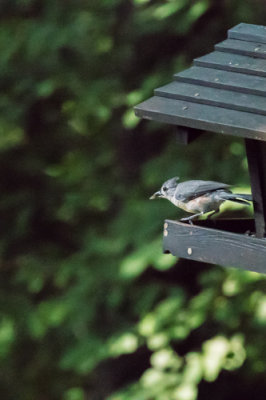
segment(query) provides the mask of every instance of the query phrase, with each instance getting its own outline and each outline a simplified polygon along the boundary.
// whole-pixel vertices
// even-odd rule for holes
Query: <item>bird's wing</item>
[[[220,189],[227,189],[231,186],[226,184],[218,182],[210,181],[194,180],[190,180],[192,181],[188,181],[180,183],[177,187],[175,195],[176,199],[180,201],[187,201],[193,198],[198,197],[206,193],[214,191]]]

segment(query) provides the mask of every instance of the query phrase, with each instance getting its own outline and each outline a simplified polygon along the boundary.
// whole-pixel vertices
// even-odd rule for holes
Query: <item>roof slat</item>
[[[135,107],[136,115],[144,118],[166,123],[225,134],[235,135],[258,140],[266,141],[266,27],[247,24],[240,24],[228,32],[228,39],[216,45],[216,51],[194,60],[194,65],[190,68],[175,75],[173,82],[155,90],[155,96]]]
[[[221,89],[225,89],[232,90],[237,92],[255,94],[255,95],[266,96],[266,77],[261,77],[239,73],[221,70],[203,67],[194,66],[184,71],[174,75],[176,81],[191,83]]]
[[[234,27],[228,31],[228,38],[241,40],[245,40],[258,43],[266,43],[266,27],[264,26],[256,25],[252,24],[240,23],[240,24]]]
[[[244,55],[253,57],[266,59],[266,44],[257,44],[253,42],[244,41],[240,40],[228,39],[224,41],[215,45],[215,49],[219,51],[236,54]]]
[[[262,115],[266,115],[266,99],[263,97],[249,94],[237,93],[232,91],[207,87],[179,82],[174,82],[155,90],[155,95],[180,100],[182,100],[219,107],[258,114]]]
[[[266,64],[265,60],[246,56],[226,53],[218,51],[216,51],[194,60],[194,65],[200,66],[204,66],[210,68],[220,69],[230,71],[266,77]]]
[[[190,127],[198,129],[211,131],[219,133],[245,137],[260,140],[266,141],[266,121],[265,117],[261,115],[232,110],[179,100],[175,100],[157,96],[155,96],[135,107],[135,112],[137,116],[148,119],[171,124]]]

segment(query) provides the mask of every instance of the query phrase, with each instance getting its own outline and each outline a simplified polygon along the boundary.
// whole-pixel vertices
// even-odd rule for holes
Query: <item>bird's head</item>
[[[173,196],[175,191],[178,184],[179,179],[178,177],[174,177],[164,182],[159,191],[155,192],[150,198],[150,199],[163,198],[169,198]]]

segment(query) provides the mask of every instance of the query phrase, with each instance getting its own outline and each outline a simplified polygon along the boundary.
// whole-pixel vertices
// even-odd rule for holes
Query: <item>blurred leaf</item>
[[[66,400],[85,400],[85,398],[84,391],[80,388],[72,388],[68,390],[67,390],[64,395],[63,399]]]

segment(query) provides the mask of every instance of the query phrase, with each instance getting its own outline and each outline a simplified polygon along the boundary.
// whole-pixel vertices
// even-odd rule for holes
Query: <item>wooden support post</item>
[[[266,142],[262,141],[258,141],[253,139],[246,139],[246,150],[248,162],[250,178],[251,182],[251,188],[253,197],[254,205],[254,214],[256,231],[256,235],[259,239],[265,237],[266,231]]]
[[[190,128],[188,127],[178,126],[176,132],[176,138],[177,142],[184,145],[188,145],[189,144],[198,138],[203,132],[202,130]]]

